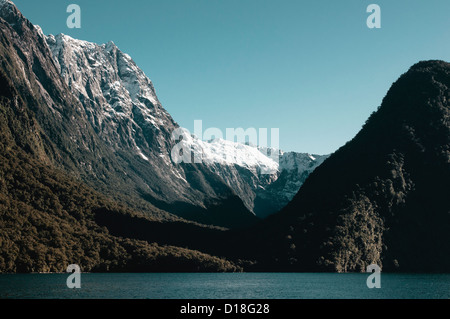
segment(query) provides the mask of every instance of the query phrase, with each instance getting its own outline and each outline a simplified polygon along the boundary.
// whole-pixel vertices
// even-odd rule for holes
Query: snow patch
[[[138,147],[137,148],[139,157],[140,155],[141,157],[142,158],[147,161],[149,161],[149,158],[143,154],[142,150]]]
[[[279,169],[279,164],[271,158],[263,154],[257,147],[226,140],[219,138],[209,141],[203,141],[194,136],[190,135],[187,131],[182,134],[183,138],[179,143],[183,150],[193,150],[194,156],[201,160],[201,162],[208,164],[213,164],[217,163],[223,165],[231,166],[235,165],[246,168],[253,171],[260,169],[264,171],[269,171],[275,174]]]
[[[45,36],[42,29],[39,25],[34,25],[34,27],[38,33],[41,38],[45,39]]]

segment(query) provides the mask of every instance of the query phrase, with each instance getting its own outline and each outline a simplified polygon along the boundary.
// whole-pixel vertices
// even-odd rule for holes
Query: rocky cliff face
[[[12,2],[4,0],[0,2],[0,34],[1,66],[2,70],[14,86],[17,96],[17,105],[34,113],[42,131],[26,137],[22,142],[29,151],[39,155],[41,159],[60,167],[69,169],[79,164],[81,158],[84,158],[86,163],[104,155],[108,151],[100,147],[94,147],[99,143],[91,127],[86,125],[86,117],[82,105],[73,95],[60,76],[59,70],[53,62],[51,53],[45,41],[41,36],[40,30],[35,28],[17,9]],[[95,175],[89,165],[80,165],[78,170],[73,170],[74,175]],[[21,136],[20,132],[13,132],[17,137]],[[103,172],[97,171],[98,176]]]
[[[79,40],[61,34],[47,36],[46,40],[52,52],[55,63],[67,85],[82,103],[87,117],[102,140],[118,154],[123,154],[130,163],[135,163],[141,179],[140,191],[157,204],[183,201],[187,204],[206,207],[204,195],[196,190],[218,197],[221,193],[214,190],[215,186],[224,183],[243,201],[247,209],[259,216],[264,217],[281,209],[295,194],[310,172],[322,162],[321,156],[317,160],[307,154],[287,153],[280,153],[280,165],[254,147],[224,140],[202,141],[188,134],[184,136],[184,149],[191,149],[201,155],[201,162],[194,165],[175,165],[170,154],[176,142],[171,139],[172,132],[179,127],[160,103],[150,80],[128,55],[119,50],[112,42],[101,45]],[[212,180],[202,177],[205,182],[198,190],[192,180],[192,169],[205,176],[211,173],[219,179]],[[271,170],[271,174],[262,173],[267,169]]]
[[[31,136],[23,136],[23,144],[32,152],[40,155],[41,159],[72,174],[103,193],[120,199],[132,206],[144,207],[146,202],[184,217],[205,223],[231,227],[245,225],[255,218],[245,207],[236,195],[222,180],[203,165],[174,165],[168,156],[171,143],[170,132],[176,125],[168,114],[159,105],[150,82],[136,67],[129,57],[122,53],[111,43],[96,51],[91,44],[80,42],[75,46],[65,45],[66,49],[76,51],[65,55],[66,61],[83,63],[84,70],[79,69],[80,64],[75,64],[73,74],[71,68],[63,69],[64,61],[55,59],[40,28],[33,26],[10,1],[2,1],[0,6],[1,28],[0,42],[2,69],[14,85],[23,103],[17,103],[34,114],[41,131]],[[229,207],[228,201],[233,202],[235,209],[229,214],[222,207]],[[94,55],[105,68],[90,64]],[[22,136],[21,132],[15,131],[17,138]],[[80,54],[86,52],[85,60]],[[92,55],[86,53],[93,48]],[[88,46],[81,50],[82,45]]]
[[[162,157],[162,161],[170,162],[168,155],[173,144],[170,139],[170,135],[177,125],[159,102],[151,82],[132,60],[129,56],[118,49],[113,42],[101,45],[74,39],[62,34],[55,36],[51,35],[45,38],[52,51],[55,63],[59,69],[64,80],[68,86],[82,103],[89,120],[102,139],[115,150],[128,149],[135,155],[148,162],[148,156],[156,155]],[[180,171],[172,177],[179,178]]]

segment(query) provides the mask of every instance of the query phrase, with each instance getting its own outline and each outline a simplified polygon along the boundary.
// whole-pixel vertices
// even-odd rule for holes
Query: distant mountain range
[[[112,42],[101,45],[75,39],[62,34],[45,36],[40,28],[31,24],[9,0],[0,1],[0,272],[63,271],[69,263],[78,263],[84,271],[236,271],[247,270],[300,271],[364,271],[366,265],[376,263],[391,271],[436,271],[449,270],[450,217],[449,188],[450,141],[448,112],[450,66],[442,61],[421,62],[414,66],[393,85],[378,111],[373,114],[356,137],[331,156],[269,150],[279,154],[279,163],[268,156],[265,148],[218,139],[205,141],[188,134],[180,141],[172,140],[171,133],[180,127],[159,102],[152,83],[138,66]],[[202,163],[174,163],[170,152],[177,142],[202,153]],[[262,174],[268,167],[272,174]]]

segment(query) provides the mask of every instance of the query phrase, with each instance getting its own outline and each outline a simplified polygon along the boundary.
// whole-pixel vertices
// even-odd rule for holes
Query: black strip
[[[94,315],[99,315],[101,319],[106,316],[123,317],[129,318],[136,317],[148,319],[153,318],[298,318],[311,318],[328,316],[333,317],[343,315],[347,317],[366,318],[370,315],[383,316],[388,312],[392,314],[392,311],[405,314],[432,309],[433,313],[438,313],[439,308],[447,309],[450,304],[449,300],[315,300],[267,300],[263,299],[255,300],[244,299],[228,300],[209,299],[191,300],[90,300],[0,300],[0,307],[2,315],[10,312],[16,316],[27,315],[61,318],[75,317],[80,319]],[[182,310],[186,310],[189,305],[189,313],[184,314]],[[211,316],[208,310],[214,308]],[[191,313],[194,308],[196,313]]]

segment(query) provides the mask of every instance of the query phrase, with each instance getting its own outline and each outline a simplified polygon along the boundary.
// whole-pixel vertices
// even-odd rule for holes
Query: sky
[[[438,59],[450,61],[450,0],[371,0],[318,0],[130,0],[126,1],[104,0],[13,0],[21,12],[33,23],[41,26],[45,34],[66,34],[75,38],[102,44],[112,40],[123,52],[128,53],[152,81],[159,99],[164,107],[180,125],[193,132],[195,120],[203,120],[203,129],[217,127],[225,133],[227,128],[279,128],[279,145],[283,150],[321,154],[332,153],[355,136],[371,113],[376,110],[393,82],[420,60]],[[67,6],[74,3],[81,7],[81,29],[70,29],[67,25]],[[366,21],[370,14],[365,11],[372,2],[381,8],[381,28],[368,29]]]

